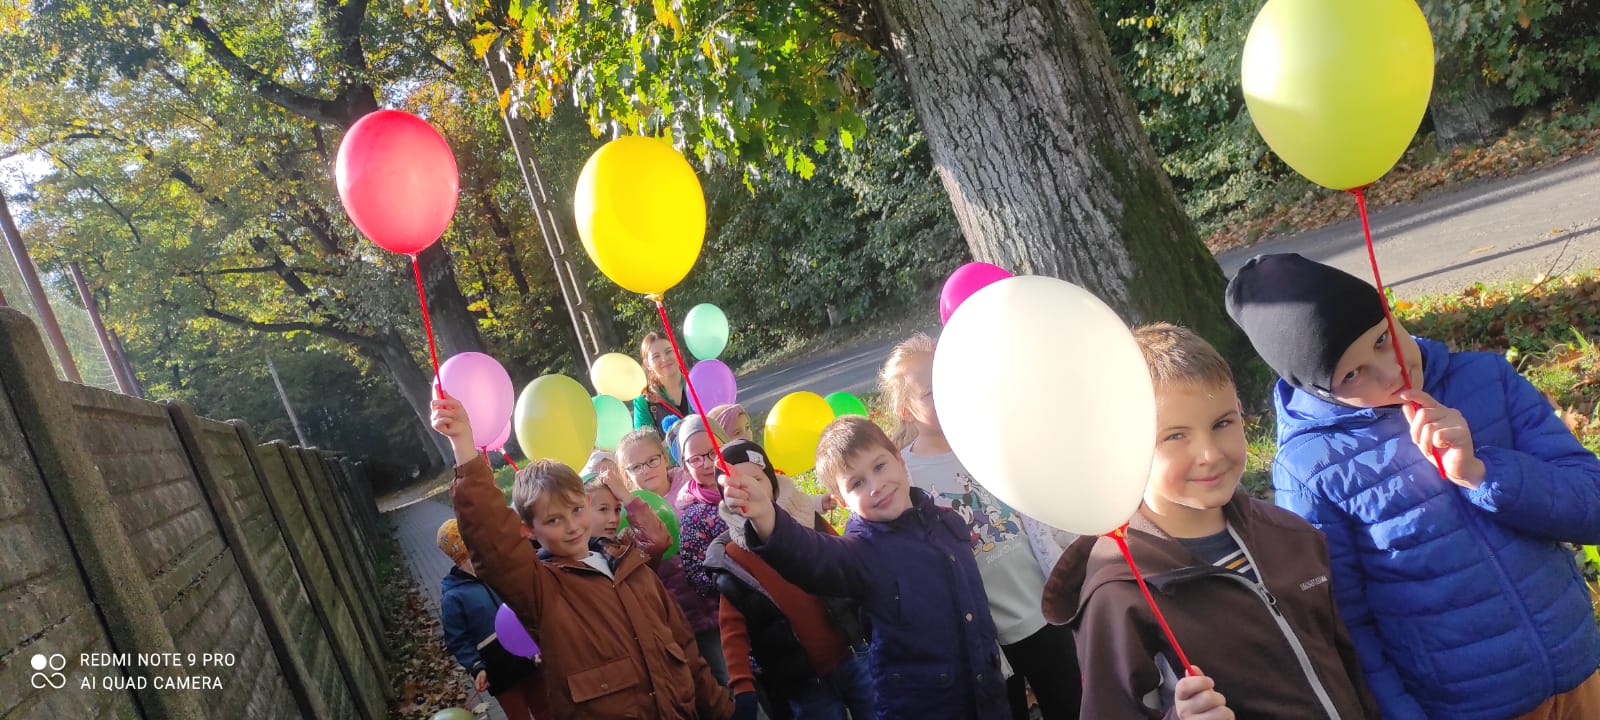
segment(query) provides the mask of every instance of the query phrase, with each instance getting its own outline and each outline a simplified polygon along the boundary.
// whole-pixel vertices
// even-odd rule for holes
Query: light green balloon
[[[476,716],[468,710],[461,708],[448,708],[438,712],[432,716],[431,720],[475,720]]]
[[[848,415],[870,416],[868,410],[863,401],[853,394],[841,391],[827,395],[824,399],[834,411],[836,417],[842,417]]]
[[[622,437],[632,430],[632,415],[626,406],[617,398],[607,395],[592,397],[596,418],[596,435],[594,445],[604,450],[614,451]]]
[[[702,303],[691,308],[685,317],[683,327],[684,341],[690,352],[697,358],[703,360],[715,359],[725,350],[729,335],[729,326],[726,316],[722,310],[716,306],[708,303]]]

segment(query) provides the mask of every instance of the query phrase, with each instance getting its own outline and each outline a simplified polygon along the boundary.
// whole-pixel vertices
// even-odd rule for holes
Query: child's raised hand
[[[1464,416],[1457,410],[1443,405],[1426,393],[1419,390],[1408,390],[1401,393],[1403,411],[1411,427],[1412,440],[1450,481],[1469,489],[1475,489],[1482,483],[1486,470],[1482,461],[1475,456],[1470,428]],[[1434,452],[1439,452],[1439,458],[1435,459]]]
[[[1178,682],[1174,690],[1175,711],[1179,720],[1234,720],[1234,713],[1226,707],[1225,697],[1215,690],[1215,684],[1212,679],[1204,675],[1198,666],[1191,666],[1189,674]]]
[[[450,439],[455,452],[457,464],[463,464],[477,457],[478,451],[472,444],[472,431],[466,411],[459,400],[452,398],[436,398],[431,403],[431,424],[436,431]]]
[[[615,470],[602,474],[604,485],[616,498],[620,505],[625,506],[632,497],[626,486],[622,480],[620,470]]]
[[[719,482],[723,489],[723,500],[736,512],[751,521],[760,536],[765,537],[771,533],[775,522],[771,483],[762,470],[750,462],[731,466],[732,475],[719,475]]]

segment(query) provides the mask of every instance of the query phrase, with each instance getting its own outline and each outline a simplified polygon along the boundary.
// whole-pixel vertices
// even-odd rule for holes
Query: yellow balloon
[[[1254,20],[1243,51],[1241,81],[1252,122],[1275,153],[1300,174],[1330,189],[1351,190],[1372,183],[1394,166],[1416,133],[1429,99],[1434,71],[1434,46],[1425,17],[1414,0],[1269,0]]]
[[[596,413],[588,392],[575,380],[563,375],[546,375],[535,379],[522,390],[514,407],[513,423],[518,442],[526,456],[532,459],[550,458],[563,463],[575,470],[582,468],[593,448],[597,431]]]
[[[640,364],[633,357],[620,353],[611,352],[597,357],[590,368],[590,378],[598,394],[612,396],[624,402],[630,402],[642,393],[646,383],[646,375]]]
[[[815,393],[803,391],[787,394],[776,403],[766,418],[764,437],[764,446],[779,472],[790,475],[800,474],[812,469],[821,433],[835,417],[834,412],[825,399]]]
[[[704,195],[699,182],[689,163],[667,142],[651,137],[629,136],[610,141],[593,154],[581,172],[576,191],[575,211],[578,230],[586,251],[602,272],[626,290],[647,295],[662,293],[679,283],[691,269],[702,247],[707,222]]]

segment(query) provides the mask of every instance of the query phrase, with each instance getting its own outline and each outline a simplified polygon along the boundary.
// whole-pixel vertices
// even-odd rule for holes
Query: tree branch
[[[349,331],[331,325],[299,321],[291,322],[260,322],[222,312],[208,307],[202,311],[204,316],[238,327],[264,333],[283,334],[294,332],[308,332],[351,345],[364,350],[375,352],[381,350],[382,344],[374,338]]]
[[[187,22],[205,47],[207,54],[227,71],[249,86],[263,99],[288,111],[315,121],[347,128],[357,119],[350,116],[347,103],[314,97],[284,85],[258,70],[233,51],[205,18],[194,12],[189,0],[176,0],[175,5],[192,12]]]

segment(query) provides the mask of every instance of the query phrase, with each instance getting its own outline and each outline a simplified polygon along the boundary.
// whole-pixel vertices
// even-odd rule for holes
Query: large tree
[[[510,101],[524,114],[547,114],[567,96],[584,106],[597,132],[666,134],[709,166],[741,163],[754,181],[773,157],[801,176],[810,176],[816,157],[836,143],[847,150],[864,130],[856,107],[864,89],[874,83],[872,52],[886,52],[896,61],[907,83],[937,169],[972,254],[1019,272],[1055,275],[1084,285],[1134,321],[1165,319],[1187,323],[1232,352],[1244,349],[1221,307],[1222,273],[1199,239],[1150,146],[1088,0],[794,0],[768,3],[731,0],[661,0],[607,4],[513,0],[462,0],[448,9],[472,17],[481,49],[505,41],[522,55]]]

